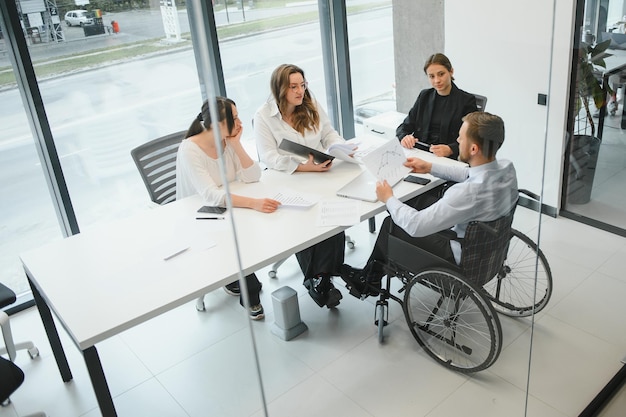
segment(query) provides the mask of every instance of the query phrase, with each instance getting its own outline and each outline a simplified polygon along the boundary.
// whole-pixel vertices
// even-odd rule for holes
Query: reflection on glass
[[[19,254],[23,252],[62,237],[43,172],[19,92],[16,87],[0,90],[0,164],[0,193],[3,197],[3,202],[0,206],[0,217],[2,221],[0,232],[0,272],[2,282],[18,294],[30,291],[26,278],[19,259]],[[6,59],[0,56],[0,63]]]

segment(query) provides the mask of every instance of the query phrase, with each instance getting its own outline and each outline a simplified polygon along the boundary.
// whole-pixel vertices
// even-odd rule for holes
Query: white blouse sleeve
[[[255,139],[260,159],[268,168],[286,172],[290,174],[296,170],[302,159],[294,155],[287,155],[279,152],[278,147],[283,138],[281,136],[282,128],[278,125],[281,121],[277,118],[269,115],[268,106],[264,105],[255,115],[254,120],[254,127]]]

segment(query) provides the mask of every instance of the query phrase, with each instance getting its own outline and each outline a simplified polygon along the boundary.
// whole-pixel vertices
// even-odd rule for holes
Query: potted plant
[[[576,85],[575,124],[569,158],[568,203],[583,204],[589,202],[597,161],[601,139],[596,136],[596,127],[590,103],[592,99],[597,110],[606,107],[607,96],[613,93],[608,83],[603,83],[603,79],[599,75],[598,68],[607,68],[604,58],[610,55],[605,52],[612,40],[609,39],[596,45],[589,43],[582,42],[578,52]]]
[[[605,57],[612,56],[605,52],[612,41],[609,39],[605,41],[595,45],[588,43],[582,42],[578,54],[577,79],[576,83],[577,93],[576,114],[580,113],[580,109],[584,108],[584,116],[586,120],[585,127],[590,127],[590,136],[595,137],[595,124],[590,107],[590,98],[594,102],[596,109],[600,109],[606,105],[606,96],[613,93],[609,85],[604,85],[602,78],[598,76],[597,67],[606,68]]]

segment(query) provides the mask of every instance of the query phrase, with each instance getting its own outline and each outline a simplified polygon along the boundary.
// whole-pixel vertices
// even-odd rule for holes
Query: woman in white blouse
[[[251,159],[241,144],[242,124],[238,116],[236,105],[231,99],[217,96],[218,123],[212,123],[207,100],[204,102],[200,114],[195,118],[178,150],[176,164],[176,198],[180,199],[192,195],[198,194],[202,196],[204,204],[211,206],[225,206],[226,192],[222,187],[222,180],[219,167],[219,157],[214,134],[214,128],[220,129],[222,141],[222,157],[228,181],[257,182],[262,174],[258,163]],[[265,213],[273,213],[278,207],[280,202],[267,198],[253,198],[231,194],[231,200],[234,207],[250,208]],[[254,273],[246,277],[250,306],[250,317],[255,320],[263,319],[264,313],[259,296],[261,285]],[[243,306],[238,281],[224,287],[230,295],[239,295]]]
[[[271,96],[254,115],[254,128],[257,147],[261,161],[269,168],[291,174],[298,172],[323,172],[331,169],[331,160],[316,164],[311,156],[306,160],[278,148],[280,143],[285,138],[324,152],[333,143],[343,143],[344,139],[333,128],[327,115],[310,93],[303,70],[296,65],[282,64],[273,71],[270,82]],[[325,305],[329,308],[337,307],[342,297],[341,292],[334,287],[331,280],[331,276],[338,276],[343,263],[345,234],[342,232],[330,238],[296,254],[299,263],[304,276],[304,284],[314,301],[321,307]]]

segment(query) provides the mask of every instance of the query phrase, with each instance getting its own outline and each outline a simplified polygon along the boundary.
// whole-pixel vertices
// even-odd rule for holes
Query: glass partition
[[[153,2],[82,2],[80,6],[70,2],[40,2],[14,1],[24,32],[12,33],[12,37],[24,37],[56,148],[80,230],[84,233],[161,208],[152,202],[131,155],[131,150],[142,144],[173,133],[187,130],[200,111],[203,101],[197,67],[204,64],[195,61],[185,5],[173,1]],[[262,404],[247,315],[236,299],[220,289],[205,296],[206,311],[196,311],[196,303],[189,303],[131,328],[124,332],[112,331],[112,336],[97,346],[105,375],[119,415],[181,415],[185,414],[248,415],[261,408]],[[9,36],[0,36],[0,94],[2,129],[0,135],[2,167],[1,187],[7,204],[3,204],[2,281],[20,293],[29,291],[18,255],[62,237],[41,164],[37,155],[15,77],[17,70],[9,61]],[[46,404],[33,404],[52,414],[76,416],[99,411],[85,366],[63,327],[59,326],[62,341],[73,370],[76,384],[85,388],[79,400],[67,391],[58,374],[51,377],[63,393]],[[55,363],[39,320],[32,333],[41,354],[31,367]],[[245,403],[233,400],[242,390],[234,382],[223,384],[227,373],[237,380],[251,381]],[[192,357],[204,357],[202,369],[192,365],[197,380],[189,386],[186,382]],[[42,382],[31,373],[27,397],[33,398],[32,391],[43,391]],[[191,402],[167,394],[183,387]],[[97,297],[105,298],[126,288],[108,288]],[[142,295],[147,298],[156,297],[149,284]],[[117,306],[112,298],[110,308],[127,311],[131,306]],[[19,354],[20,366],[31,365],[20,361],[27,355]],[[107,311],[91,311],[97,315],[107,316]],[[207,277],[211,274],[211,265],[205,265]],[[185,281],[184,274],[170,279]],[[161,381],[155,385],[154,375],[160,375]],[[29,334],[24,328],[13,334]],[[109,249],[103,246],[102,252],[105,257]],[[154,382],[142,386],[146,379]]]
[[[337,308],[321,308],[309,297],[297,260],[291,255],[271,279],[272,266],[264,259],[257,270],[266,320],[252,323],[236,298],[219,289],[204,296],[205,312],[196,311],[194,303],[185,304],[111,338],[98,347],[119,415],[222,415],[227,416],[414,415],[577,415],[609,378],[624,338],[596,328],[603,320],[618,329],[618,320],[597,314],[609,305],[613,317],[624,317],[617,294],[623,294],[623,280],[614,273],[625,243],[559,217],[569,87],[573,2],[517,2],[502,12],[499,0],[463,1],[427,4],[410,0],[352,0],[345,2],[356,135],[370,135],[371,119],[389,112],[406,114],[422,89],[430,87],[422,69],[426,56],[443,51],[453,62],[455,82],[463,90],[487,97],[485,110],[503,117],[507,138],[497,157],[510,160],[516,165],[519,186],[540,195],[539,203],[522,198],[512,226],[528,237],[523,248],[529,253],[521,279],[531,299],[550,303],[498,318],[502,330],[494,348],[500,353],[483,371],[466,374],[440,365],[415,341],[401,306],[390,299],[389,315],[376,322],[376,298],[353,298],[338,276],[333,281],[344,297]],[[124,3],[92,1],[85,6],[87,22],[72,23],[74,4],[36,10],[33,2],[19,1],[25,38],[81,231],[153,208],[129,150],[152,139],[187,129],[198,113],[206,92],[200,87],[220,80],[194,54],[186,3],[173,1]],[[304,68],[312,92],[324,108],[328,98],[317,1],[217,0],[212,2],[226,93],[235,102],[244,127],[244,139],[249,155],[256,155],[251,123],[255,112],[269,96],[269,75],[278,64],[292,63]],[[7,206],[7,271],[20,275],[16,257],[22,251],[61,237],[26,124],[24,106],[15,106],[19,95],[5,54],[0,54],[2,121],[3,188],[19,199]],[[277,318],[274,292],[287,286],[296,291],[298,313],[309,330],[288,341],[273,332]],[[70,395],[60,379],[53,381],[60,395],[39,403],[50,414],[75,416],[98,412],[91,388]],[[356,247],[346,247],[346,263],[361,267],[368,258],[377,235],[364,222],[347,229]],[[239,240],[239,257],[252,257],[260,248],[275,245],[293,231],[280,229],[261,241]],[[50,385],[50,378],[41,381],[33,370],[53,359],[44,342],[41,361],[31,363],[29,378],[37,388]],[[590,278],[598,279],[611,290],[586,299],[585,295],[596,287]],[[534,277],[553,277],[552,293]],[[575,383],[585,377],[595,388],[583,390]],[[402,299],[403,283],[397,279],[391,288]],[[85,374],[79,374],[77,387],[90,385]],[[263,171],[261,186],[273,173]],[[385,123],[391,133],[398,120]],[[455,317],[443,320],[452,328]],[[486,300],[477,309],[489,310]],[[313,177],[302,175],[302,185]],[[387,212],[377,216],[379,226]],[[207,276],[215,265],[206,265]],[[333,169],[347,169],[338,162]]]
[[[626,197],[622,185],[626,148],[623,144],[623,130],[626,126],[623,108],[624,84],[624,48],[626,41],[624,18],[626,11],[623,0],[579,0],[574,36],[578,48],[574,51],[579,58],[596,58],[596,53],[591,48],[608,41],[608,48],[602,51],[602,60],[592,69],[598,84],[596,100],[583,100],[580,96],[580,82],[574,83],[577,93],[570,105],[571,123],[571,143],[569,147],[563,206],[566,215],[623,236],[626,235],[624,204]],[[579,66],[577,80],[582,77],[587,66]]]

